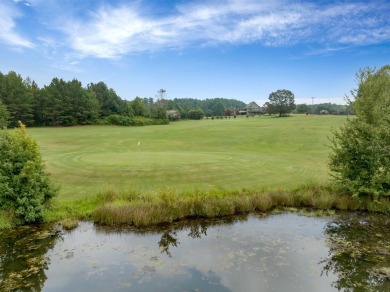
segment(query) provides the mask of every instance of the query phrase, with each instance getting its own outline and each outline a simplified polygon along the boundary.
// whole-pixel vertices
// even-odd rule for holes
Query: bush
[[[37,144],[31,137],[26,134],[24,125],[21,122],[19,128],[12,131],[2,130],[0,132],[0,208],[7,211],[12,211],[20,218],[23,223],[29,223],[41,221],[44,208],[51,198],[57,194],[58,190],[51,183],[48,175],[44,170],[43,162]]]
[[[197,110],[190,110],[188,113],[188,118],[191,119],[195,120],[199,120],[203,119],[204,115],[204,114],[203,110],[199,109],[195,109]]]
[[[166,113],[169,120],[172,121],[180,120],[181,118],[180,112],[177,110],[168,110]]]
[[[123,126],[130,126],[134,124],[133,120],[131,120],[133,119],[127,116],[119,116],[119,121],[118,125]]]
[[[136,126],[140,126],[157,125],[162,125],[169,124],[169,120],[167,119],[152,119],[138,116],[133,118],[133,125]]]
[[[356,110],[356,119],[348,120],[347,123],[338,130],[333,132],[334,136],[331,140],[331,144],[332,152],[330,156],[330,168],[333,172],[333,176],[340,186],[357,196],[370,196],[377,200],[380,196],[390,196],[390,121],[389,117],[390,111],[390,66],[386,66],[377,71],[369,69],[361,70],[358,75],[360,82],[358,89],[354,93],[355,101],[351,102]]]
[[[109,115],[106,119],[108,123],[108,124],[115,125],[119,125],[120,116],[118,115]]]
[[[389,130],[378,128],[357,119],[349,121],[337,131],[334,132],[333,143],[330,165],[331,170],[334,172],[333,176],[340,184],[344,188],[356,195],[370,195],[377,199],[380,196],[390,196],[390,173],[389,169],[390,161],[390,156],[389,152],[390,144],[390,135]]]

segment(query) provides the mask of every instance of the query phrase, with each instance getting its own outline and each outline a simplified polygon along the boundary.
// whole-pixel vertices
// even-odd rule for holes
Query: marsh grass
[[[68,219],[64,219],[60,221],[59,220],[59,224],[63,227],[62,228],[69,231],[74,229],[78,227],[78,220],[74,218],[66,218]]]
[[[110,194],[110,200],[104,200],[92,211],[92,218],[94,222],[109,225],[129,224],[140,227],[176,221],[186,218],[207,218],[227,216],[240,213],[245,213],[258,211],[265,212],[277,209],[297,211],[304,208],[310,208],[315,211],[305,212],[314,216],[334,215],[334,210],[364,210],[387,213],[390,209],[390,204],[388,200],[383,200],[379,202],[370,202],[345,195],[340,196],[336,195],[338,191],[330,186],[305,185],[293,190],[285,190],[254,192],[245,189],[240,191],[214,190],[207,192],[198,191],[182,193],[167,189],[156,193],[145,194],[141,196],[121,194]]]
[[[196,189],[192,191],[181,192],[166,188],[157,192],[139,193],[134,191],[122,192],[112,188],[93,196],[88,196],[78,200],[55,200],[45,212],[44,222],[57,222],[66,230],[71,230],[77,226],[79,220],[92,220],[96,223],[108,225],[131,225],[139,227],[162,224],[188,218],[207,218],[220,217],[243,213],[258,212],[271,212],[275,213],[287,211],[292,212],[298,212],[305,216],[319,216],[332,215],[336,210],[353,211],[357,210],[384,213],[390,213],[390,203],[388,199],[381,199],[377,202],[367,198],[356,198],[344,193],[330,185],[319,186],[314,184],[307,184],[291,190],[268,190],[254,191],[247,189],[229,191],[225,189],[215,189],[208,192]],[[12,213],[1,211],[0,216],[0,229],[12,227],[18,225],[17,219]]]

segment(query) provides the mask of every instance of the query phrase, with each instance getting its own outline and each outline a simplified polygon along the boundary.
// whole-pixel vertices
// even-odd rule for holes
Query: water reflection
[[[335,290],[330,284],[337,279],[332,274],[321,276],[322,265],[317,263],[327,257],[328,249],[325,245],[323,229],[331,218],[309,218],[293,214],[283,214],[264,218],[254,215],[239,217],[232,217],[227,220],[188,221],[183,224],[177,223],[157,229],[138,231],[131,228],[117,230],[85,223],[71,233],[64,235],[65,239],[53,248],[48,254],[51,260],[46,273],[48,277],[43,290],[48,291],[178,291],[189,290],[212,291],[316,291],[326,291]],[[66,257],[71,252],[72,256]]]
[[[19,290],[24,291],[40,291],[43,287],[46,280],[45,270],[48,266],[48,259],[45,257],[49,249],[53,248],[57,240],[61,238],[59,231],[47,226],[24,226],[16,229],[0,231],[0,290],[3,291]]]
[[[89,222],[82,222],[79,227],[70,233],[46,227],[22,227],[14,230],[0,231],[0,290],[43,291],[176,291],[190,290],[211,291],[370,291],[390,291],[390,220],[387,216],[359,214],[348,214],[325,218],[305,217],[291,213],[263,217],[259,215],[239,216],[210,220],[192,220],[141,230],[130,227],[117,229],[94,225]]]
[[[162,253],[166,254],[170,257],[172,257],[170,250],[171,247],[177,247],[180,243],[178,239],[177,232],[180,231],[187,230],[189,231],[188,236],[194,239],[200,239],[204,236],[207,236],[207,228],[212,226],[219,225],[219,226],[233,224],[236,222],[243,221],[247,219],[247,215],[243,215],[239,216],[235,216],[222,219],[216,219],[194,220],[187,220],[179,223],[171,224],[168,228],[164,230],[158,243]]]
[[[225,226],[234,224],[240,222],[245,222],[248,218],[248,214],[240,214],[242,215],[237,215],[220,218],[206,218],[198,220],[193,219],[185,220],[148,228],[140,229],[129,226],[123,226],[115,228],[101,225],[96,225],[95,228],[97,234],[104,234],[106,235],[135,233],[133,234],[148,236],[155,234],[161,234],[160,240],[157,242],[162,254],[163,252],[170,257],[172,257],[171,248],[176,248],[180,243],[177,232],[188,232],[187,236],[194,239],[200,239],[204,236],[207,236],[207,228],[215,226]]]
[[[333,222],[328,225],[325,232],[328,236],[328,242],[330,249],[329,256],[325,261],[324,273],[334,273],[339,277],[332,285],[339,290],[352,291],[390,291],[390,220],[389,215],[356,213],[354,214],[345,214],[340,216]]]

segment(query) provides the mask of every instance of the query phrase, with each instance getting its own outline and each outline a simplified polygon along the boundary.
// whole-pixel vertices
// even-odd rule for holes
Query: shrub
[[[114,125],[126,126],[130,126],[134,124],[133,120],[134,119],[130,117],[125,115],[111,115],[106,118],[107,124]]]
[[[172,121],[180,120],[181,118],[180,112],[177,110],[168,110],[166,113],[169,120]]]
[[[123,126],[129,126],[133,125],[133,121],[130,117],[126,116],[119,116],[119,121],[118,125]]]
[[[332,148],[333,151],[330,157],[330,168],[333,172],[333,176],[338,183],[344,188],[356,195],[369,195],[377,198],[380,196],[390,196],[390,169],[389,171],[390,159],[389,149],[390,141],[390,134],[388,129],[382,129],[356,119],[349,121],[337,131],[335,131],[332,140],[333,145]]]
[[[169,123],[169,120],[167,119],[153,119],[137,116],[133,118],[133,125],[136,126],[140,126],[157,125],[164,125]]]
[[[1,209],[14,212],[20,218],[23,223],[28,223],[42,221],[44,207],[52,197],[56,195],[58,191],[50,182],[48,174],[44,171],[44,167],[37,143],[31,137],[26,134],[25,127],[21,122],[19,128],[12,131],[0,130],[0,203]]]
[[[108,124],[115,125],[119,125],[120,116],[118,115],[109,115],[106,119],[108,123]]]
[[[191,119],[195,120],[199,120],[203,119],[204,115],[204,114],[203,110],[199,109],[195,109],[197,110],[190,110],[188,113],[188,118]]]

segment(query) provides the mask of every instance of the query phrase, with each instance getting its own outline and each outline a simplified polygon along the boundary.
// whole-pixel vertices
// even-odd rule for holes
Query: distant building
[[[240,109],[239,112],[239,114],[244,115],[256,115],[261,114],[263,113],[263,109],[258,105],[254,102],[250,102],[244,109]]]

